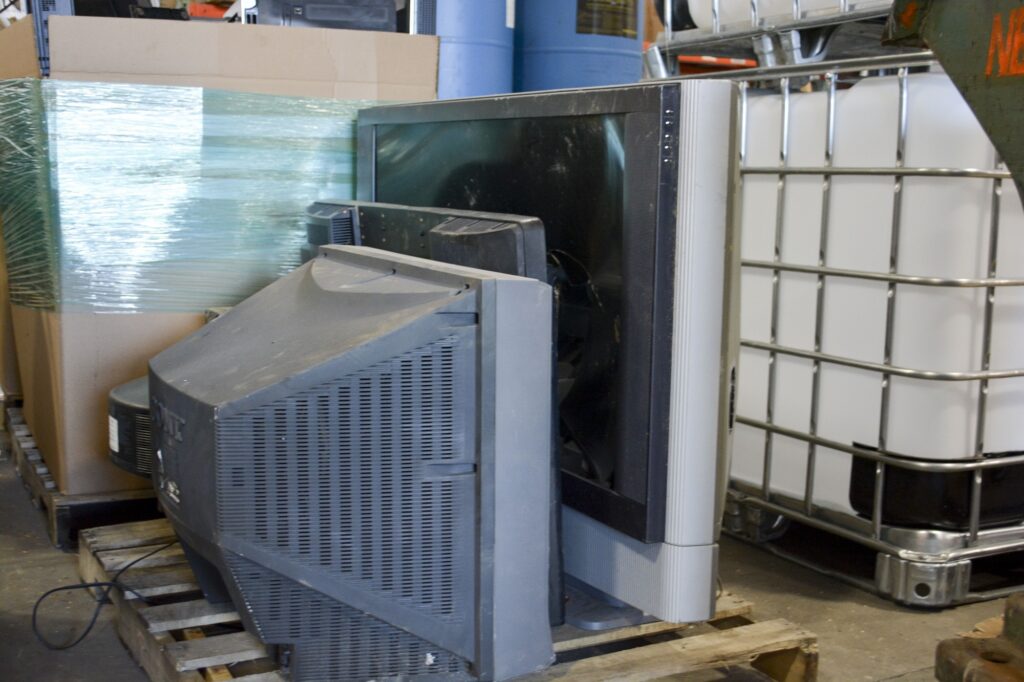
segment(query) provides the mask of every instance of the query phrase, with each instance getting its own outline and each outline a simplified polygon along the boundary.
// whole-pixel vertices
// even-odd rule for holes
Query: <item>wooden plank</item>
[[[267,672],[233,678],[236,680],[243,682],[285,682],[285,678],[278,672],[275,671],[271,672]]]
[[[575,682],[600,682],[610,679],[636,682],[696,671],[751,663],[763,656],[790,650],[799,650],[803,658],[814,661],[813,665],[804,666],[808,670],[816,670],[816,640],[815,636],[782,619],[778,619],[686,638],[644,646],[557,665],[545,671],[523,678],[532,682],[566,679]],[[782,677],[787,682],[794,678]]]
[[[233,679],[231,672],[227,666],[223,665],[216,665],[207,667],[202,669],[203,678],[208,682],[222,682]],[[199,628],[186,628],[182,633],[185,640],[193,640],[204,639],[207,635]]]
[[[129,548],[101,551],[95,553],[103,568],[111,574],[130,564],[133,565],[131,569],[164,565],[182,564],[187,562],[183,551],[179,543],[169,546],[144,559],[139,559],[156,550],[168,541],[151,545],[133,547]],[[138,562],[132,564],[133,560]]]
[[[561,653],[613,642],[623,641],[656,634],[675,631],[691,627],[689,624],[655,621],[655,622],[603,631],[587,631],[567,625],[555,627],[552,633],[555,653]],[[753,608],[751,603],[725,591],[716,602],[716,612],[711,621],[716,621],[749,615]]]
[[[159,566],[137,570],[130,570],[121,576],[119,583],[125,586],[125,597],[130,600],[140,597],[148,598],[158,596],[164,596],[195,592],[199,590],[195,577],[190,567],[186,564],[170,566]]]
[[[239,632],[201,639],[176,642],[165,647],[164,652],[177,671],[192,671],[212,666],[267,657],[267,650],[260,640],[247,632]]]
[[[92,528],[81,531],[81,540],[94,552],[127,548],[144,545],[156,545],[165,543],[177,538],[170,523],[166,518],[160,518],[149,520]]]
[[[688,628],[688,624],[659,621],[603,631],[586,631],[567,625],[558,626],[552,630],[554,649],[556,654],[594,646],[633,639],[651,635],[675,631]]]
[[[139,608],[139,615],[150,632],[158,632],[225,623],[239,622],[239,616],[231,603],[213,604],[203,599]]]
[[[83,544],[79,549],[78,556],[78,572],[82,582],[86,583],[101,582],[107,581],[109,577],[107,573],[94,553],[90,552],[87,546]],[[97,591],[103,588],[90,588],[89,591],[94,597],[98,596]]]
[[[150,633],[143,624],[135,609],[121,598],[115,590],[114,600],[117,611],[116,624],[119,637],[131,653],[136,662],[145,670],[151,682],[203,682],[203,678],[198,672],[192,671],[182,673],[176,670],[164,652],[165,647],[176,643],[170,633]]]

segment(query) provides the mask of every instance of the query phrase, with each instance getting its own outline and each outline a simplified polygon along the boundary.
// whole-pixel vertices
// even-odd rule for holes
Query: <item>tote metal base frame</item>
[[[968,532],[919,529],[883,525],[878,539],[872,536],[872,521],[843,512],[817,507],[807,514],[802,500],[775,492],[769,501],[760,497],[762,491],[733,480],[725,510],[724,530],[732,536],[758,544],[777,555],[905,605],[936,608],[1003,597],[1024,588],[1024,575],[1019,583],[991,589],[972,589],[972,570],[977,559],[1024,550],[1024,524],[981,530],[973,545]],[[835,571],[803,554],[797,555],[772,543],[785,532],[790,520],[850,540],[876,552],[873,582],[852,573]]]

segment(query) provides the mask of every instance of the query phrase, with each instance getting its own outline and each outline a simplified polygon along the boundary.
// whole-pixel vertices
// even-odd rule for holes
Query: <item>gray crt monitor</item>
[[[718,517],[728,472],[729,396],[736,352],[734,326],[726,310],[737,250],[726,219],[734,106],[733,87],[729,82],[691,80],[377,107],[360,111],[358,125],[358,194],[359,200],[535,216],[544,224],[550,280],[556,293],[563,547],[567,573],[665,620],[698,620],[709,616],[713,600]]]
[[[232,599],[248,628],[279,649],[295,680],[439,679],[506,679],[545,667],[553,657],[548,615],[551,379],[551,350],[551,289],[545,283],[360,247],[325,246],[316,258],[249,298],[149,363],[157,462],[154,478],[160,499],[208,596]]]

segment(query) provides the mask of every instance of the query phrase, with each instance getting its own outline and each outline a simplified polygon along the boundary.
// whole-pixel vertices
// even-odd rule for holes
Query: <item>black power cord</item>
[[[51,650],[64,650],[72,648],[82,642],[92,630],[96,623],[102,608],[107,603],[109,594],[116,586],[124,591],[132,591],[118,580],[123,573],[136,564],[176,544],[178,540],[173,540],[133,560],[117,571],[110,581],[71,584],[54,588],[47,591],[40,596],[35,603],[32,613],[32,630],[36,638],[47,648]],[[38,611],[42,603],[52,595],[61,592],[93,588],[106,588],[102,593],[97,592],[95,596],[96,605],[88,624],[78,637],[69,643],[63,644],[55,644],[42,635],[38,628]]]

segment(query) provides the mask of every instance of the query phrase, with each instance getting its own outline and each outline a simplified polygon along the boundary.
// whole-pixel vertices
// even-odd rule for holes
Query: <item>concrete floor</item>
[[[931,668],[935,645],[940,640],[971,629],[976,623],[1001,612],[1002,602],[991,602],[932,612],[908,610],[744,544],[725,538],[722,543],[721,566],[724,587],[754,602],[756,619],[785,618],[819,635],[822,681],[889,680],[920,682],[932,679]],[[32,606],[39,594],[52,587],[77,582],[76,556],[53,549],[46,536],[43,514],[32,507],[9,462],[0,462],[0,631],[0,681],[143,682],[147,679],[120,643],[105,610],[91,635],[74,650],[53,652],[43,648],[30,631]],[[44,631],[55,640],[66,640],[72,632],[78,632],[89,619],[94,604],[82,591],[55,596],[40,613]]]

